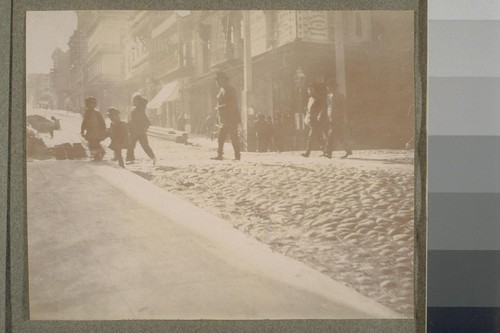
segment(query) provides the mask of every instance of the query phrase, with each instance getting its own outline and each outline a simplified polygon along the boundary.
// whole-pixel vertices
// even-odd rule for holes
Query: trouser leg
[[[127,149],[126,160],[129,161],[133,161],[135,160],[135,156],[134,152],[135,148],[138,138],[135,136],[130,136],[130,143],[128,148]]]
[[[238,133],[237,128],[237,126],[231,126],[229,133],[231,140],[232,145],[234,150],[236,160],[240,158],[240,145]]]
[[[150,146],[148,141],[147,134],[145,133],[139,137],[139,141],[143,149],[150,158],[153,159],[155,158],[155,155],[152,150]]]
[[[223,124],[219,131],[218,140],[218,156],[222,156],[223,154],[223,150],[224,144],[226,140],[229,130],[227,126]]]
[[[333,151],[334,145],[334,130],[332,126],[330,126],[327,135],[325,149],[325,155],[330,156],[331,156]]]
[[[115,149],[114,152],[116,158],[118,162],[121,167],[124,167],[124,162],[122,154],[122,149]]]

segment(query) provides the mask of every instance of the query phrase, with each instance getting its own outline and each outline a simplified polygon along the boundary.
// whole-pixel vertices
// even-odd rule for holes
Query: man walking
[[[322,114],[324,106],[324,98],[321,96],[318,85],[312,85],[308,87],[309,101],[308,99],[307,112],[304,121],[305,124],[310,126],[310,130],[308,139],[307,143],[307,147],[305,152],[301,154],[304,157],[309,157],[311,151],[315,144],[321,145],[321,141],[323,137],[323,133]]]
[[[346,158],[353,154],[350,145],[350,140],[348,123],[346,105],[345,97],[339,90],[337,85],[333,79],[327,81],[327,92],[326,101],[327,105],[326,109],[328,124],[328,131],[325,149],[323,156],[331,159],[334,146],[334,140],[335,136],[339,139],[345,150],[345,154],[340,158]]]
[[[217,156],[212,158],[215,160],[223,160],[223,149],[225,141],[228,135],[230,136],[235,156],[235,160],[240,160],[241,156],[239,139],[238,134],[238,125],[241,121],[240,115],[237,104],[237,97],[234,88],[230,86],[227,76],[222,72],[217,72],[215,80],[217,85],[220,89],[217,98],[217,105],[216,109],[218,110],[221,126],[218,137],[218,149]]]
[[[103,156],[105,155],[105,151],[100,144],[106,137],[106,126],[103,118],[100,112],[96,110],[97,104],[97,99],[94,97],[86,97],[85,102],[86,109],[81,126],[81,134],[88,142],[90,154],[94,161],[98,161],[102,160]]]
[[[138,141],[147,155],[153,160],[153,164],[156,164],[156,157],[149,144],[146,132],[150,126],[150,122],[145,112],[147,103],[148,101],[140,95],[135,95],[133,98],[133,102],[134,108],[131,113],[129,124],[130,144],[127,151],[127,155],[126,160],[130,162],[135,161],[135,156],[134,152],[137,141]]]

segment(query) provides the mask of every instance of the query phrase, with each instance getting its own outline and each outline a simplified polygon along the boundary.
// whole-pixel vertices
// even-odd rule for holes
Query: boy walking
[[[110,107],[108,110],[108,116],[111,121],[111,125],[108,131],[108,135],[111,139],[111,143],[108,147],[113,150],[116,159],[121,167],[124,167],[124,162],[122,154],[122,149],[127,149],[129,144],[129,136],[128,131],[127,124],[120,119],[120,113],[118,109],[114,107]]]

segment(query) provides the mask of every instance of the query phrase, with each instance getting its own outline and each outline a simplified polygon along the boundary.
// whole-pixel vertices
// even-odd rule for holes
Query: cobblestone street
[[[319,157],[303,158],[297,153],[247,153],[240,162],[231,161],[231,148],[227,145],[227,160],[220,162],[208,160],[214,150],[206,145],[193,147],[152,140],[152,145],[163,158],[156,167],[146,160],[126,167],[172,192],[177,194],[229,221],[238,229],[266,244],[276,251],[303,262],[310,266],[407,316],[413,316],[413,244],[414,240],[413,219],[414,196],[413,185],[413,152],[403,151],[357,151],[351,159],[339,160],[340,152],[330,160]]]

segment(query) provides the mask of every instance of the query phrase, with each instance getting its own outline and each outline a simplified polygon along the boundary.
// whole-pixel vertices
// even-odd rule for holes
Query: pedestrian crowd
[[[308,88],[308,94],[307,107],[305,108],[304,123],[309,129],[306,151],[300,155],[305,157],[309,157],[312,150],[318,148],[322,150],[324,157],[331,158],[336,142],[344,148],[345,153],[341,158],[346,158],[352,154],[350,131],[346,108],[345,97],[338,88],[334,80],[328,80],[324,88],[321,84],[311,84]],[[274,117],[258,114],[254,126],[254,130],[257,141],[257,151],[262,152],[276,151],[280,152],[293,149],[289,144],[292,140],[295,125],[289,113],[284,114],[277,112]]]
[[[126,161],[133,162],[135,158],[134,152],[137,141],[152,161],[156,164],[156,157],[148,142],[147,131],[151,123],[146,114],[147,99],[139,95],[135,95],[132,100],[133,108],[128,123],[123,122],[120,117],[120,111],[115,107],[110,107],[107,114],[111,122],[111,126],[107,128],[103,117],[97,109],[97,99],[93,97],[86,98],[85,103],[86,108],[81,126],[81,134],[87,141],[91,156],[95,161],[100,161],[106,153],[101,145],[102,141],[109,137],[112,141],[109,147],[114,153],[114,160],[124,167],[122,150],[126,148]],[[306,151],[300,155],[308,158],[312,150],[319,148],[323,151],[322,155],[330,159],[336,142],[342,145],[345,151],[343,158],[350,156],[352,152],[350,145],[349,129],[345,104],[345,97],[340,91],[334,80],[328,80],[324,88],[319,84],[311,84],[308,88],[308,99],[304,117],[304,124],[309,127]],[[217,155],[211,159],[218,160],[223,160],[223,150],[225,141],[229,136],[233,147],[235,160],[241,160],[239,129],[241,121],[236,91],[229,83],[228,77],[222,72],[216,72],[215,81],[219,89],[215,110],[218,116],[218,131],[217,136],[218,144]],[[292,150],[288,138],[295,124],[289,113],[284,114],[277,112],[274,117],[258,114],[253,128],[257,141],[257,150],[260,152]],[[217,121],[210,115],[207,119],[207,129],[212,127]],[[211,131],[208,135],[213,139],[215,134]]]
[[[133,96],[133,103],[134,107],[131,113],[129,123],[123,122],[120,117],[120,111],[115,107],[110,107],[107,114],[111,122],[111,126],[107,128],[103,117],[97,109],[97,100],[94,96],[86,98],[85,103],[86,108],[81,126],[81,135],[87,140],[90,153],[94,161],[101,161],[105,153],[105,149],[100,145],[102,141],[109,137],[111,141],[109,148],[114,152],[114,156],[113,160],[117,161],[121,167],[125,167],[122,152],[123,148],[127,150],[126,159],[129,163],[135,160],[134,150],[138,141],[148,156],[156,163],[156,156],[149,145],[146,133],[150,125],[145,111],[148,100],[139,95]]]

